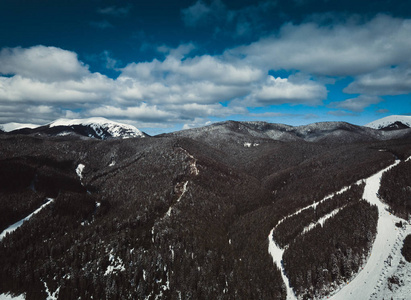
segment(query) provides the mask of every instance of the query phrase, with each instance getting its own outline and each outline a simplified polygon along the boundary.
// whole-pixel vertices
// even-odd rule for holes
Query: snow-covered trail
[[[302,208],[295,212],[287,216],[280,220],[277,224],[270,232],[268,236],[269,246],[268,251],[272,258],[274,263],[281,271],[282,278],[286,286],[287,294],[287,300],[296,300],[297,298],[294,293],[290,286],[289,281],[286,275],[285,276],[285,271],[282,264],[282,257],[285,250],[276,244],[273,238],[273,232],[276,228],[279,225],[288,218],[298,214],[304,210],[315,207],[319,204],[331,198],[335,195],[340,194],[347,190],[349,187],[344,187],[339,191],[333,194],[329,195],[325,197],[319,201]],[[333,211],[322,219],[318,220],[318,222],[324,222],[328,218],[336,214],[336,211]],[[310,226],[311,224],[304,229],[303,234],[314,228],[314,226]],[[358,183],[362,181],[358,181]]]
[[[287,300],[295,300],[297,299],[291,287],[290,286],[289,281],[286,275],[284,269],[282,265],[282,258],[284,251],[284,249],[280,248],[274,241],[272,237],[273,232],[275,228],[273,228],[270,232],[269,237],[268,235],[269,243],[269,250],[268,250],[271,256],[272,256],[273,262],[281,271],[281,275],[286,287],[287,295]]]
[[[36,210],[32,213],[26,217],[15,223],[11,225],[3,231],[0,235],[0,241],[5,237],[7,233],[11,233],[14,231],[24,223],[22,222],[29,220],[31,217],[39,212],[45,207],[54,201],[55,200],[51,198],[47,198],[48,202],[47,202],[42,205]]]
[[[354,299],[382,299],[379,292],[382,288],[383,282],[388,277],[386,260],[390,256],[398,256],[403,240],[411,230],[411,226],[407,226],[400,229],[395,226],[395,223],[403,220],[391,214],[387,210],[387,205],[381,202],[377,195],[380,185],[381,176],[386,171],[397,165],[401,161],[397,160],[396,162],[366,179],[363,197],[368,203],[378,206],[379,216],[377,227],[377,235],[370,255],[363,269],[358,273],[354,279],[327,299],[339,300]],[[320,203],[329,199],[334,195],[343,192],[349,188],[347,186],[339,191],[326,197],[320,201],[303,208],[280,220],[274,228],[270,232],[268,237],[269,243],[269,252],[273,259],[273,263],[280,268],[282,277],[287,289],[287,300],[293,300],[297,299],[289,284],[289,281],[282,265],[282,258],[284,250],[277,245],[272,236],[274,229],[286,219],[299,213],[308,208],[315,207]],[[311,224],[304,229],[303,234],[313,228]],[[323,218],[325,219],[334,215],[339,211],[334,211]],[[363,180],[359,180],[356,184],[358,184]],[[324,220],[317,220],[319,222]]]
[[[372,248],[371,254],[364,267],[351,282],[346,285],[333,296],[329,298],[334,300],[357,299],[380,299],[381,290],[387,276],[387,267],[385,263],[389,256],[396,255],[400,250],[400,245],[405,237],[407,232],[410,232],[409,225],[401,229],[396,227],[395,223],[403,220],[393,215],[387,211],[387,206],[378,199],[377,195],[380,185],[381,175],[387,170],[397,165],[400,161],[396,161],[394,164],[379,172],[365,180],[366,185],[364,191],[363,198],[372,204],[378,206],[379,216],[377,230],[377,235]]]

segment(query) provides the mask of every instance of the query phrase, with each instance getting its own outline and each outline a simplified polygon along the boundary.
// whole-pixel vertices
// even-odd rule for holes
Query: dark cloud
[[[186,26],[212,30],[214,38],[218,38],[222,36],[239,37],[249,37],[253,34],[258,32],[259,35],[267,31],[271,22],[267,23],[268,17],[272,17],[272,12],[276,5],[276,1],[266,1],[236,9],[229,9],[222,0],[215,0],[208,4],[204,1],[198,0],[197,2],[181,11],[183,21]]]
[[[342,101],[338,102],[331,102],[328,107],[338,108],[351,111],[354,112],[360,112],[364,111],[364,109],[374,104],[377,104],[383,101],[383,99],[379,97],[374,96],[360,95],[360,96]]]
[[[381,114],[386,114],[390,112],[388,109],[378,109],[376,112],[376,113]]]
[[[335,111],[331,111],[327,112],[327,114],[339,117],[350,116],[356,116],[357,114],[350,112],[349,112],[342,110],[337,110]]]
[[[371,73],[358,76],[354,82],[344,89],[344,93],[357,93],[371,95],[398,95],[411,93],[411,66],[409,63],[392,68],[380,69]]]
[[[123,7],[111,6],[110,6],[103,8],[98,9],[97,12],[101,14],[106,15],[120,17],[128,15],[132,7],[131,4]]]
[[[103,21],[91,21],[90,24],[91,26],[96,28],[103,29],[114,28],[114,27],[111,23],[106,20],[101,20]]]

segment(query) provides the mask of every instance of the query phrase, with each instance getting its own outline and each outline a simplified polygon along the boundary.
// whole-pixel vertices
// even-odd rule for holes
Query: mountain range
[[[276,140],[296,140],[317,141],[326,138],[330,135],[335,137],[343,135],[348,132],[356,134],[359,139],[366,137],[378,139],[392,139],[396,134],[383,132],[398,129],[406,129],[411,127],[411,116],[392,115],[372,122],[363,126],[358,126],[343,122],[323,122],[294,127],[289,125],[263,122],[239,122],[231,121],[216,123],[203,128],[173,133],[174,135],[193,136],[200,134],[202,132],[210,132],[216,130],[220,127],[230,126],[234,128],[238,123],[238,133],[242,130],[241,134],[246,134],[256,138],[268,138]],[[116,122],[103,118],[89,118],[87,119],[60,119],[45,125],[40,125],[17,123],[12,123],[0,124],[0,133],[54,136],[69,136],[74,135],[100,139],[144,137],[148,135],[131,125]],[[379,133],[368,128],[381,130]],[[399,135],[405,134],[402,131]]]
[[[341,122],[326,122],[300,126],[255,122],[230,121],[150,137],[133,127],[103,119],[61,120],[35,128],[18,128],[3,124],[0,143],[0,298],[41,299],[340,299],[406,299],[411,281],[411,227],[409,223],[411,211],[411,131],[407,119],[392,116],[390,123],[383,119],[363,127]]]

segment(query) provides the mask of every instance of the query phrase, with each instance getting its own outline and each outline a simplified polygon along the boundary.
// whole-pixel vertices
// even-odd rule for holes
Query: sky
[[[227,120],[254,121],[300,125],[324,121],[344,121],[359,125],[393,114],[411,115],[411,1],[395,0],[356,1],[324,0],[279,0],[275,1],[227,0],[134,1],[118,0],[0,0],[0,123],[17,122],[22,123],[45,124],[60,118],[80,118],[101,117],[133,125],[151,135],[206,125],[214,122]]]

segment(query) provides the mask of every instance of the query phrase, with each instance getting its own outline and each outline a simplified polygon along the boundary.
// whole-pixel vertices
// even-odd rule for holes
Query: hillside
[[[325,297],[336,292],[367,263],[367,254],[374,251],[373,244],[380,240],[378,228],[381,210],[370,202],[365,192],[370,187],[367,179],[395,163],[396,158],[405,159],[411,155],[411,141],[406,134],[384,134],[377,130],[344,123],[320,123],[297,127],[259,122],[229,122],[153,137],[126,139],[109,139],[57,138],[44,135],[0,134],[0,233],[0,294],[23,295],[27,299],[43,299],[52,295],[60,299],[157,299],[285,299],[293,293],[300,297]],[[273,256],[273,244],[281,250],[285,248],[282,265]],[[400,203],[392,207],[403,216],[405,208]],[[401,163],[398,176],[410,165]],[[411,185],[406,181],[396,181],[400,185]],[[388,186],[383,179],[380,186]],[[314,255],[305,248],[315,250]]]

